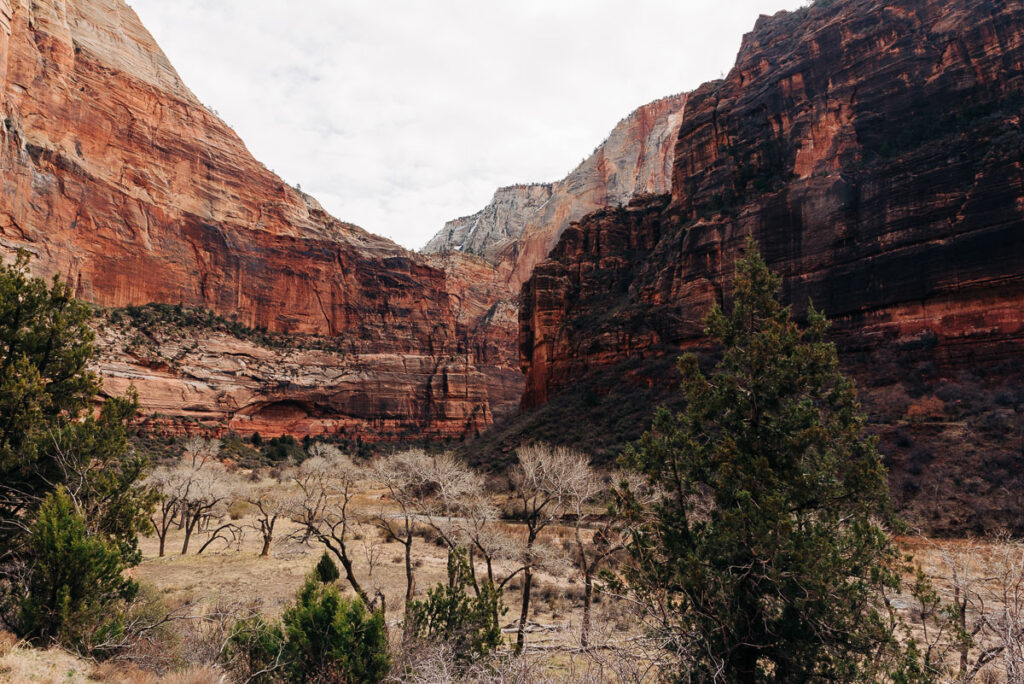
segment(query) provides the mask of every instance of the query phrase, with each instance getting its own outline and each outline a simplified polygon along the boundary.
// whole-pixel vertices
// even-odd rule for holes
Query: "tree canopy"
[[[802,326],[777,299],[782,279],[770,271],[751,240],[746,256],[737,263],[732,309],[715,306],[706,318],[707,334],[721,346],[717,362],[707,374],[694,353],[679,359],[686,406],[678,415],[659,409],[651,430],[623,456],[627,465],[644,473],[664,491],[649,521],[634,538],[629,581],[655,616],[682,664],[680,677],[690,681],[846,681],[871,677],[881,649],[896,644],[881,601],[882,591],[898,586],[898,552],[880,522],[891,518],[886,473],[873,439],[864,435],[865,418],[858,404],[854,383],[839,371],[836,349],[826,338],[829,323],[812,305]]]
[[[94,352],[90,307],[74,298],[69,285],[56,276],[50,284],[28,273],[28,255],[21,251],[12,265],[0,264],[0,575],[3,579],[3,620],[29,637],[58,640],[78,648],[109,641],[118,623],[113,604],[130,598],[135,585],[121,583],[120,571],[139,562],[138,535],[147,530],[154,495],[140,483],[149,462],[129,445],[127,425],[139,406],[133,390],[125,397],[107,398],[97,412],[93,404],[100,389],[99,379],[87,368]]]
[[[124,626],[123,605],[137,595],[138,585],[123,575],[124,561],[117,547],[99,536],[89,534],[85,520],[64,488],[60,487],[47,496],[32,527],[29,543],[32,553],[26,593],[20,602],[18,621],[22,633],[33,639],[54,639],[83,652],[102,653],[120,644]]]
[[[50,285],[28,274],[28,254],[21,251],[13,265],[0,265],[0,548],[9,552],[14,538],[24,536],[23,516],[35,510],[54,482],[62,480],[63,474],[51,447],[54,435],[67,428],[69,419],[77,418],[100,389],[98,378],[86,368],[93,353],[93,333],[88,324],[91,314],[87,306],[73,298],[69,285],[55,277]]]

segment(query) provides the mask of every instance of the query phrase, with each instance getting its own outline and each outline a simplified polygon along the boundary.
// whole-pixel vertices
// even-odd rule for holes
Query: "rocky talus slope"
[[[800,313],[810,299],[831,318],[844,366],[857,377],[871,421],[888,458],[898,503],[914,520],[934,530],[1023,526],[1024,460],[1024,133],[1020,124],[1024,89],[1024,7],[1018,2],[957,0],[843,0],[759,19],[727,77],[690,93],[676,142],[670,194],[600,211],[567,229],[550,257],[524,286],[519,348],[528,383],[523,405],[548,412],[550,419],[591,434],[636,430],[677,381],[670,362],[683,349],[705,350],[701,319],[714,302],[728,301],[733,264],[748,234],[756,237],[770,265],[784,276],[784,296]],[[645,392],[629,417],[623,414],[624,394]],[[620,423],[605,419],[614,410]]]
[[[479,256],[496,266],[513,294],[518,295],[521,285],[530,275],[535,265],[545,258],[571,223],[602,207],[623,204],[638,196],[668,192],[671,179],[674,144],[686,105],[686,94],[664,98],[640,107],[620,122],[594,152],[564,179],[553,183],[510,186],[498,189],[490,203],[476,214],[451,221],[422,249],[428,253],[467,253]]]
[[[208,417],[244,431],[257,424],[268,433],[293,430],[330,431],[339,425],[367,439],[386,439],[411,430],[435,437],[461,437],[484,429],[497,413],[513,409],[520,389],[514,357],[514,322],[508,315],[473,321],[471,311],[487,314],[500,300],[470,301],[480,288],[454,279],[467,270],[484,282],[490,277],[479,263],[454,255],[444,267],[328,215],[314,200],[287,185],[252,157],[236,134],[194,97],[131,9],[121,0],[0,0],[0,249],[6,256],[21,248],[34,254],[33,268],[39,275],[63,274],[79,297],[105,308],[160,302],[210,310],[247,327],[334,340],[339,351],[332,356],[305,355],[283,366],[260,352],[191,331],[194,362],[174,368],[154,367],[146,357],[106,354],[99,368],[112,392],[134,383],[146,410]],[[487,330],[493,341],[468,335]]]

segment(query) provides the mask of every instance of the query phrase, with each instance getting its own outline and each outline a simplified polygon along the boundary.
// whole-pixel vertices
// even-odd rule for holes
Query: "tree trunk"
[[[517,642],[515,652],[517,655],[521,653],[523,649],[525,641],[525,631],[529,610],[530,595],[532,582],[532,573],[531,568],[527,568],[524,572],[524,583],[522,593],[522,603],[521,614],[517,634]]]
[[[966,616],[967,596],[965,595],[962,602],[960,596],[960,588],[956,586],[954,604],[956,605],[958,626],[963,634],[968,634],[966,620]],[[969,646],[965,643],[960,646],[958,679],[962,681],[966,681],[965,676],[968,669]]]
[[[340,552],[335,550],[335,554],[338,558],[344,569],[346,574],[346,578],[350,585],[368,609],[371,605],[369,598],[359,583],[355,576],[352,563],[343,547]]]
[[[186,555],[188,548],[191,536],[194,528],[194,524],[192,520],[190,520],[188,525],[185,528],[185,534],[181,551],[181,555]]]
[[[757,680],[757,663],[759,654],[757,649],[750,647],[741,647],[735,654],[733,658],[733,668],[737,684],[754,684]]]
[[[266,520],[260,523],[262,533],[264,541],[263,547],[260,556],[265,557],[269,555],[269,551],[273,538],[275,524],[277,516],[268,516]]]
[[[221,532],[226,529],[230,530],[234,525],[231,523],[227,523],[215,529],[205,543],[200,547],[196,553],[196,555],[200,555],[208,546],[218,539],[223,539],[228,542],[227,538],[222,536]]]
[[[494,578],[492,557],[486,555],[487,583],[488,588],[493,591],[496,589],[497,585]],[[498,607],[498,602],[493,602],[493,616],[494,624],[499,624],[500,617]],[[497,591],[502,595],[504,594],[504,585]]]
[[[476,575],[474,560],[474,554],[473,547],[469,546],[467,550],[470,573],[470,579],[475,592],[475,595],[479,597],[480,591]],[[450,548],[449,555],[452,551]]]
[[[159,525],[153,515],[149,518],[152,526],[158,537],[159,544],[158,557],[164,557],[165,553],[165,544],[167,535],[170,528],[173,523],[173,518],[168,521],[168,514],[169,510],[166,506],[166,502],[161,502],[161,516]]]
[[[406,605],[413,600],[415,589],[415,580],[413,572],[411,553],[412,539],[411,535],[406,539],[405,546],[405,569],[407,582]]]
[[[589,634],[591,627],[591,609],[593,593],[593,580],[592,569],[588,567],[584,574],[585,583],[584,592],[584,602],[581,629],[581,647],[586,649],[589,645]]]

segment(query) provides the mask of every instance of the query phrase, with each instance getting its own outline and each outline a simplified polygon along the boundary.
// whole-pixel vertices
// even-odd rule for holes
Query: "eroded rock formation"
[[[22,248],[36,255],[32,268],[41,275],[60,273],[73,284],[77,296],[106,308],[161,302],[208,309],[250,327],[343,341],[344,355],[305,355],[286,364],[250,349],[228,349],[217,336],[192,340],[202,360],[157,377],[130,359],[105,356],[101,370],[111,391],[119,391],[127,378],[136,384],[145,409],[211,416],[244,428],[247,419],[269,432],[344,424],[369,439],[389,438],[402,429],[447,436],[471,435],[491,423],[494,407],[512,407],[519,392],[512,363],[514,327],[508,316],[473,322],[469,310],[489,311],[499,300],[467,304],[466,291],[475,287],[452,280],[464,270],[457,255],[445,268],[326,214],[313,199],[288,186],[251,156],[235,133],[193,96],[133,12],[122,0],[0,0],[0,249],[5,255]],[[232,359],[252,356],[267,367],[259,371],[231,369]],[[468,332],[486,329],[495,336],[490,340],[469,339]]]
[[[686,94],[664,98],[640,107],[620,122],[594,152],[563,180],[552,183],[510,186],[498,189],[490,203],[476,214],[451,221],[423,248],[428,253],[462,252],[480,256],[496,266],[505,279],[511,292],[517,294],[535,266],[547,256],[569,224],[602,207],[624,204],[636,196],[668,192],[671,178],[674,144],[685,108]]]
[[[588,386],[613,395],[618,384],[671,387],[676,378],[643,371],[685,348],[703,348],[702,318],[713,302],[727,301],[733,264],[748,234],[756,237],[770,265],[784,276],[784,297],[800,312],[810,299],[832,319],[843,362],[862,384],[865,404],[890,456],[898,502],[937,529],[1020,524],[1020,505],[1024,395],[1020,390],[1024,342],[1024,135],[1020,124],[1024,87],[1024,7],[1015,2],[847,0],[762,18],[744,41],[735,67],[724,80],[706,84],[689,96],[675,149],[671,194],[598,212],[566,230],[554,251],[524,287],[519,348],[528,385],[523,405],[531,408],[573,392],[585,378],[606,378]]]

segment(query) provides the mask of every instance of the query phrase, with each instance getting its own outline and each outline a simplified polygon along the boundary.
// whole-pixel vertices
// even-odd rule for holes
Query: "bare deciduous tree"
[[[216,460],[222,445],[220,439],[209,439],[201,437],[192,437],[185,440],[182,455],[185,463],[198,471],[208,464]]]
[[[591,626],[591,611],[594,575],[603,560],[623,547],[623,541],[614,533],[618,531],[617,527],[609,525],[595,531],[589,540],[585,540],[585,530],[591,518],[590,508],[604,488],[600,476],[585,463],[577,475],[566,484],[566,507],[573,517],[574,545],[575,564],[584,578],[584,608],[581,625],[580,642],[582,647],[587,648]]]
[[[606,500],[607,508],[601,513],[595,513],[593,507],[609,490],[600,474],[588,466],[577,467],[566,483],[567,508],[574,522],[574,561],[584,579],[583,612],[581,624],[580,643],[583,648],[587,648],[590,642],[594,581],[598,572],[607,559],[625,549],[631,538],[633,530],[630,517],[617,514],[614,501]],[[649,503],[651,495],[645,480],[631,473],[613,473],[623,486],[628,487],[634,498],[638,496],[645,503]],[[592,531],[588,538],[587,531]]]
[[[426,455],[418,460],[421,496],[415,500],[417,516],[436,531],[447,547],[452,548],[466,543],[463,517],[474,501],[486,495],[482,477],[464,462],[449,453],[430,456]],[[472,560],[473,550],[470,544],[470,556]]]
[[[398,515],[390,515],[383,508],[377,513],[376,523],[388,540],[393,540],[403,545],[406,580],[405,603],[412,601],[415,593],[415,576],[413,570],[412,551],[417,510],[422,508],[420,503],[428,492],[425,475],[429,467],[429,457],[422,451],[412,450],[379,458],[374,465],[374,476],[388,489],[389,497],[398,507]]]
[[[1024,544],[1005,536],[999,536],[993,544],[971,540],[952,544],[934,545],[933,550],[939,560],[941,570],[936,577],[928,577],[919,567],[912,592],[915,603],[914,618],[921,636],[924,665],[930,674],[963,684],[977,680],[990,664],[1002,661],[1007,683],[1024,684],[1024,568]],[[952,601],[944,601],[939,594],[951,595]]]
[[[435,496],[425,502],[424,517],[451,549],[461,546],[467,548],[471,574],[471,584],[477,597],[486,591],[492,595],[501,594],[509,583],[530,567],[548,567],[556,554],[545,545],[539,544],[528,554],[521,543],[508,532],[509,525],[501,520],[491,492],[487,490],[483,478],[466,464],[451,456],[444,455],[437,457],[430,477],[437,482]],[[486,571],[482,578],[477,578],[476,559],[483,561]],[[501,617],[501,608],[496,602],[493,606],[493,619],[496,625]]]
[[[232,494],[232,487],[224,472],[210,467],[199,469],[193,469],[183,465],[182,488],[179,500],[184,536],[181,553],[187,554],[190,541],[195,532],[210,532],[209,536],[197,553],[201,553],[216,539],[221,538],[223,533],[229,532],[234,536],[237,532],[237,526],[230,522],[211,529],[211,523],[222,518]]]
[[[334,446],[315,443],[310,449],[311,455],[293,474],[293,480],[301,492],[291,512],[291,520],[301,526],[306,537],[314,539],[321,543],[335,556],[345,572],[346,579],[354,591],[367,606],[372,608],[374,604],[355,575],[352,550],[353,532],[357,522],[351,509],[352,499],[363,476],[362,471]]]
[[[265,557],[269,555],[271,545],[274,539],[275,528],[279,520],[295,510],[296,504],[295,497],[289,496],[281,486],[259,486],[247,494],[246,499],[256,509],[255,522],[248,525],[258,532],[263,543],[260,556]]]
[[[194,532],[207,530],[211,521],[220,518],[232,491],[231,483],[215,459],[220,447],[220,440],[209,440],[197,437],[188,439],[184,446],[183,461],[175,466],[157,468],[148,479],[149,486],[160,496],[158,506],[151,519],[159,540],[159,555],[164,556],[166,538],[172,526],[176,526],[184,532],[181,554],[187,554]],[[200,553],[216,539],[223,538],[226,533],[236,536],[239,531],[235,525],[228,523],[215,529],[200,549]]]
[[[172,469],[161,467],[153,471],[144,483],[159,496],[150,518],[151,523],[158,539],[159,547],[158,553],[159,557],[165,557],[165,544],[170,530],[174,525],[179,513],[179,504],[176,494],[176,487]]]
[[[481,483],[481,489],[467,496],[465,503],[463,522],[459,532],[473,554],[478,554],[485,564],[487,582],[496,589],[503,590],[506,585],[526,569],[527,564],[521,545],[506,530],[504,525],[499,522],[499,514],[489,494],[483,489]],[[502,565],[506,566],[506,572],[499,573],[498,568]]]
[[[570,501],[569,491],[584,487],[581,481],[591,476],[587,456],[570,449],[540,444],[521,447],[517,451],[518,462],[512,471],[513,499],[516,513],[528,530],[524,547],[526,566],[523,572],[522,604],[517,633],[516,652],[521,652],[525,642],[525,633],[529,610],[534,567],[539,560],[537,542],[540,532],[564,514]]]

